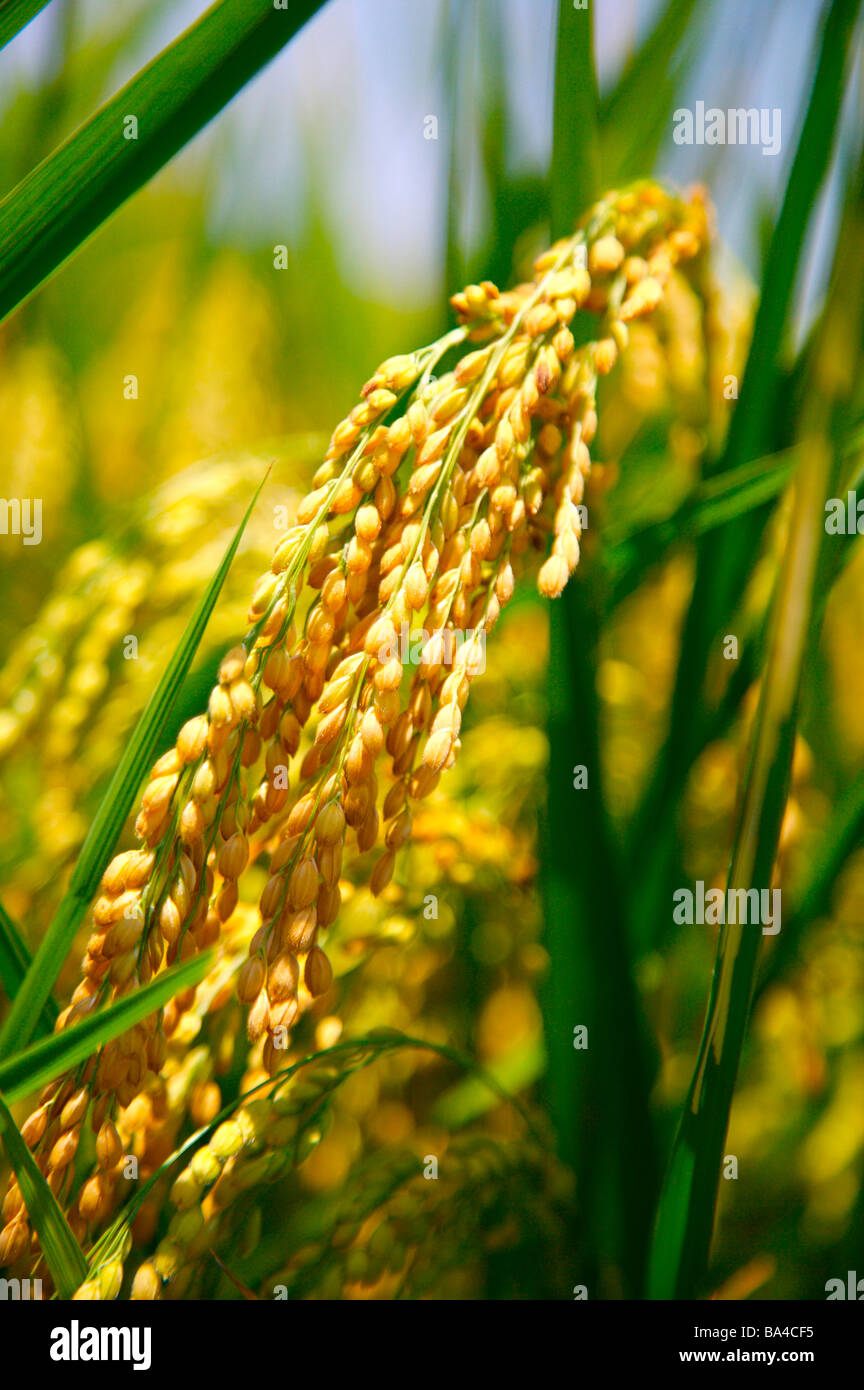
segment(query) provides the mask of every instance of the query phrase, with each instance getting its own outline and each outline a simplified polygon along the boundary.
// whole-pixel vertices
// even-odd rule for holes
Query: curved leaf
[[[271,0],[219,0],[201,19],[161,53],[35,169],[0,204],[0,321],[25,299],[117,209],[199,132],[320,8],[324,0],[292,0],[287,8],[277,8]]]

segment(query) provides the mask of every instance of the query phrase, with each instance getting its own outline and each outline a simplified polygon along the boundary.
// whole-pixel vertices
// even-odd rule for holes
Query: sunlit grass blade
[[[850,408],[858,405],[857,385],[862,355],[860,328],[864,303],[864,150],[852,185],[836,246],[832,283],[821,325],[822,330],[811,355],[813,376],[819,379],[825,369],[836,397],[831,413],[831,431],[837,442],[838,461],[830,492],[845,505],[848,493],[857,494],[864,479],[864,432],[858,422],[849,428]],[[833,813],[809,859],[803,883],[799,884],[794,912],[790,913],[757,988],[759,996],[797,962],[805,932],[811,921],[830,911],[832,890],[849,857],[864,842],[864,773],[859,773],[838,797]],[[858,549],[858,530],[822,545],[814,596],[811,643],[815,650],[830,596]],[[858,343],[857,356],[849,359],[841,376],[832,373],[834,344],[843,340]]]
[[[211,120],[320,8],[324,0],[295,0],[286,8],[276,8],[271,0],[219,0],[197,22],[153,60],[19,184],[0,204],[0,321],[31,293],[94,231]],[[137,121],[132,138],[127,118]]]
[[[41,1248],[59,1296],[70,1300],[87,1275],[87,1262],[56,1199],[19,1132],[4,1099],[0,1095],[0,1137],[21,1191],[30,1221],[39,1238]]]
[[[504,17],[498,8],[479,5],[445,6],[441,37],[440,62],[446,81],[448,120],[450,129],[445,260],[445,298],[457,287],[484,276],[500,284],[511,276],[514,243],[524,230],[521,205],[510,194],[506,172],[506,151],[510,146],[504,53]],[[481,164],[484,195],[494,212],[485,238],[474,238],[470,246],[464,244],[466,213],[470,211],[468,191],[473,185],[472,164],[475,143]],[[477,81],[474,68],[480,53],[482,57]]]
[[[580,1277],[600,1297],[636,1297],[641,1281],[659,1177],[649,1093],[656,1067],[634,977],[629,938],[628,879],[606,805],[600,756],[599,715],[595,678],[598,647],[596,603],[587,573],[578,575],[552,609],[548,688],[549,785],[542,849],[545,944],[551,966],[540,992],[548,1060],[545,1100],[557,1132],[560,1156],[575,1170],[582,1223]],[[587,768],[587,785],[576,789],[573,774],[575,764]],[[588,1046],[577,1050],[576,1026],[586,1027]]]
[[[800,458],[785,553],[772,608],[760,700],[728,882],[729,888],[770,887],[788,790],[805,654],[816,651],[827,591],[837,572],[834,544],[829,544],[825,524],[825,498],[836,493],[840,478],[854,476],[858,463],[849,447],[849,418],[857,399],[856,358],[845,361],[843,373],[836,372],[836,343],[860,343],[864,296],[864,273],[848,252],[864,238],[864,162],[860,162],[838,235],[821,334],[808,358],[801,421],[797,431]],[[721,932],[706,1020],[695,1071],[664,1186],[652,1258],[650,1291],[654,1297],[689,1296],[699,1292],[709,1254],[723,1146],[757,970],[761,935],[758,928],[726,925]],[[804,909],[816,906],[836,865],[829,850],[804,893]],[[834,825],[841,842],[854,834],[857,811],[854,791],[841,825]],[[783,923],[782,955],[795,951],[800,919]]]
[[[859,0],[833,0],[823,31],[819,58],[804,122],[768,256],[739,403],[734,411],[720,470],[730,470],[766,451],[784,377],[779,349],[809,221],[830,164],[842,98],[848,51],[860,5]]]
[[[197,984],[204,976],[212,963],[212,952],[202,952],[159,974],[145,985],[125,995],[71,1027],[31,1045],[0,1063],[0,1090],[10,1103],[22,1099],[92,1055],[108,1042],[133,1027],[135,1023],[160,1009],[173,996]]]
[[[0,979],[7,994],[11,997],[15,994],[25,976],[30,960],[29,953],[21,937],[17,927],[2,905],[0,903]]]
[[[31,962],[30,954],[15,923],[0,902],[0,980],[8,997],[13,998],[22,985]],[[57,1007],[50,995],[44,1005],[34,1031],[40,1035],[52,1032],[57,1013]]]
[[[604,534],[603,565],[613,585],[608,604],[612,607],[641,582],[648,568],[665,557],[671,547],[729,524],[778,496],[790,480],[795,461],[795,451],[790,450],[743,466],[727,474],[718,475],[699,484],[677,509],[667,518],[651,523],[625,534],[617,534],[614,527],[607,528]]]
[[[710,1250],[723,1149],[762,940],[759,924],[722,925],[705,1025],[694,1072],[666,1176],[658,1214],[650,1268],[649,1295],[653,1298],[687,1298],[699,1294]],[[799,470],[793,517],[773,609],[770,645],[727,885],[728,890],[770,889],[789,783],[801,677],[810,627],[813,588],[823,529],[823,504],[830,474],[830,451],[824,438],[817,436],[801,442],[806,465]]]
[[[579,892],[582,884],[570,855],[564,828],[568,823],[565,788],[552,778],[549,787],[546,824],[543,836],[543,890],[546,913],[546,945],[555,964],[543,1002],[549,1062],[545,1088],[563,1159],[576,1168],[581,1147],[578,1140],[579,1110],[572,1086],[572,1023],[567,1027],[574,994],[583,976],[579,959],[579,932],[573,930],[574,915],[580,911]],[[549,197],[552,239],[566,235],[598,192],[600,180],[597,120],[597,89],[593,50],[593,16],[590,8],[582,12],[559,0],[553,114],[553,142]],[[592,707],[580,708],[579,694],[590,659],[587,640],[581,649],[572,643],[572,586],[568,586],[560,602],[553,605],[550,616],[550,706],[547,718],[551,768],[569,755],[572,729],[578,716],[590,745],[595,743],[596,729],[591,719]],[[579,801],[571,810],[578,823],[571,828],[579,835]]]
[[[859,0],[834,0],[826,21],[805,118],[769,251],[747,366],[722,458],[712,472],[730,472],[786,443],[780,428],[783,336],[810,216],[829,167],[842,98],[847,55]],[[669,813],[697,756],[704,736],[703,688],[716,636],[730,613],[734,612],[759,550],[759,540],[770,510],[767,505],[743,518],[731,538],[712,532],[700,538],[697,549],[697,571],[684,629],[666,742],[658,755],[652,777],[633,825],[632,843],[636,872],[642,886],[645,926],[654,920],[675,874],[675,821]]]
[[[555,66],[555,90],[553,112],[553,148],[550,184],[550,210],[553,239],[569,235],[579,217],[599,195],[601,178],[597,109],[597,87],[593,51],[593,8],[576,9],[566,0],[559,0]]]
[[[0,1034],[0,1061],[25,1047],[69,951],[77,929],[113,851],[116,842],[201,639],[265,479],[261,481],[232,540],[197,607],[148,704],[139,719],[89,829],[66,892],[28,970]]]
[[[617,181],[647,174],[653,165],[663,136],[668,130],[676,93],[696,43],[694,16],[702,8],[693,0],[669,0],[651,32],[626,66],[616,86],[601,102],[599,113],[603,156],[609,178]]]
[[[612,524],[605,529],[602,562],[611,584],[605,600],[610,611],[638,586],[650,566],[663,560],[673,546],[712,531],[765,504],[783,491],[795,466],[798,453],[794,447],[725,474],[714,475],[700,484],[672,515],[628,533]],[[724,736],[756,674],[754,663],[762,639],[746,638],[719,706],[708,711],[697,752],[714,740]],[[814,593],[814,624],[817,628],[833,588],[855,552],[855,535],[833,555]],[[853,467],[837,490],[842,497],[847,489],[857,491],[864,480],[864,455],[854,456],[863,441],[856,431],[841,448],[841,458],[854,457]]]
[[[758,988],[759,995],[785,973],[797,958],[803,929],[812,921],[829,910],[832,891],[849,856],[864,844],[864,772],[851,783],[841,796],[815,850],[794,911],[784,926]]]
[[[545,945],[551,965],[541,993],[548,1066],[544,1082],[545,1100],[556,1131],[559,1155],[575,1171],[581,1218],[579,1279],[597,1296],[633,1296],[639,1287],[658,1180],[649,1102],[652,1066],[629,954],[627,885],[606,804],[600,756],[599,713],[595,681],[601,588],[586,565],[551,608],[548,688],[549,781],[542,845]],[[567,233],[596,193],[600,167],[590,13],[563,2],[559,5],[559,44],[556,66],[553,160],[550,198],[553,238]],[[576,1050],[573,1030],[581,1024],[588,1028],[589,1047]],[[574,788],[573,764],[588,768],[587,787]],[[634,1173],[630,1155],[639,1148],[640,1161]]]
[[[859,456],[864,448],[864,425],[859,423],[852,430],[844,447],[844,457]],[[854,487],[856,480],[860,482],[862,471],[862,464],[858,460],[853,467],[853,474],[848,480],[846,486]]]
[[[49,0],[0,0],[0,49],[13,39],[49,2]]]
[[[856,0],[834,0],[823,32],[821,49],[806,115],[765,268],[761,294],[739,400],[733,414],[724,453],[716,472],[729,472],[771,450],[772,428],[783,380],[780,351],[791,298],[810,217],[830,163],[843,90],[846,58],[859,5]],[[716,540],[708,543],[694,604],[699,614],[698,625],[690,631],[679,673],[686,673],[686,686],[681,693],[681,704],[688,703],[687,728],[691,728],[699,707],[698,693],[710,644],[725,614],[729,612],[751,566],[760,527],[752,523],[741,528],[733,550],[721,558]],[[679,727],[679,745],[684,744]]]
[[[447,299],[456,287],[484,277],[499,285],[512,281],[516,248],[526,229],[546,216],[544,182],[532,172],[516,172],[509,166],[508,152],[513,146],[512,114],[508,91],[509,74],[506,56],[508,16],[500,6],[454,4],[447,7],[449,26],[442,45],[441,64],[447,85],[450,136],[445,267]],[[472,233],[472,213],[477,195],[474,155],[480,163],[483,195],[490,212],[485,237]],[[472,237],[466,245],[466,233]]]

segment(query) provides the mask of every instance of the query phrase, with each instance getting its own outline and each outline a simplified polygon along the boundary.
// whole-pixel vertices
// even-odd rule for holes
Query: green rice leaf
[[[553,146],[550,197],[550,205],[553,239],[570,235],[579,216],[595,201],[599,193],[601,178],[597,108],[597,87],[593,51],[593,7],[576,9],[566,0],[559,0],[555,69],[555,94],[553,112]]]
[[[197,649],[265,479],[261,481],[220,564],[203,595],[159,683],[138,722],[92,822],[66,892],[28,970],[0,1034],[0,1061],[23,1048],[31,1037],[37,1020],[71,947],[78,926],[96,890],[133,801]]]
[[[10,999],[14,997],[23,982],[31,962],[30,954],[15,923],[0,902],[0,979],[6,992]],[[52,1032],[58,1010],[54,1001],[50,996],[45,1003],[35,1030],[40,1036]]]
[[[4,1148],[21,1190],[30,1221],[39,1238],[41,1247],[59,1296],[70,1300],[87,1275],[87,1262],[56,1199],[18,1130],[4,1099],[0,1095],[0,1134]]]
[[[860,0],[833,0],[824,27],[806,114],[769,251],[745,374],[722,456],[711,473],[732,472],[771,451],[787,439],[788,413],[783,408],[782,346],[789,309],[811,215],[831,162],[844,84],[846,60]],[[631,835],[634,871],[643,893],[643,950],[653,946],[653,931],[677,874],[674,816],[669,813],[703,745],[706,719],[704,686],[716,637],[738,604],[754,565],[769,510],[767,506],[752,510],[728,537],[712,531],[699,539],[696,576],[683,632],[667,740],[659,753]]]
[[[654,1066],[633,976],[628,937],[627,875],[623,871],[603,783],[596,676],[601,601],[598,577],[589,567],[569,586],[551,608],[548,689],[549,788],[542,844],[545,938],[551,964],[541,995],[548,1063],[543,1094],[556,1131],[559,1156],[574,1170],[585,1221],[567,1237],[580,1242],[580,1267],[593,1290],[634,1297],[641,1280],[658,1180],[649,1099]],[[559,7],[559,44],[556,63],[551,199],[553,239],[568,232],[598,191],[600,172],[590,10],[577,10],[563,0]],[[590,1050],[576,1050],[573,1029],[582,1024],[589,1030]],[[588,768],[587,786],[575,790],[572,770],[576,763]],[[634,1175],[630,1156],[638,1148],[642,1158]]]
[[[698,1297],[708,1263],[725,1137],[752,996],[762,936],[758,923],[722,925],[707,1013],[695,1068],[669,1164],[659,1207],[649,1275],[649,1296],[657,1299]],[[817,437],[807,440],[806,465],[799,470],[793,519],[773,608],[769,650],[726,891],[770,888],[788,790],[802,672],[810,630],[813,587],[824,530],[822,505],[830,476],[830,450],[825,440]]]
[[[159,974],[144,986],[127,994],[67,1029],[43,1039],[0,1063],[0,1089],[10,1103],[25,1097],[96,1053],[100,1048],[164,1005],[173,996],[199,983],[213,963],[213,953],[208,951],[198,954]]]
[[[864,162],[860,165],[841,225],[821,332],[803,381],[801,418],[796,431],[800,456],[785,552],[770,615],[766,662],[727,886],[733,890],[770,889],[788,792],[803,672],[808,655],[817,650],[826,592],[836,571],[834,548],[826,543],[825,498],[836,494],[839,478],[849,473],[849,419],[857,402],[856,370],[840,375],[830,371],[836,344],[859,334],[864,300],[864,274],[849,275],[849,245],[860,240],[864,202]],[[708,1263],[725,1138],[758,966],[762,933],[758,925],[725,925],[721,929],[708,1008],[694,1073],[673,1149],[658,1214],[648,1289],[652,1297],[692,1297],[701,1291]],[[827,876],[838,867],[831,850],[814,864],[815,873],[804,893],[804,910],[817,907],[827,890]],[[861,796],[854,787],[834,829],[841,856],[855,835]],[[797,932],[787,919],[783,926],[782,953],[794,952]]]
[[[790,450],[745,465],[728,473],[718,475],[701,483],[669,517],[619,536],[611,525],[605,532],[603,564],[612,581],[613,589],[609,599],[610,607],[616,604],[640,582],[648,568],[662,559],[672,546],[705,534],[736,520],[778,496],[790,479],[796,459],[795,450]]]
[[[0,321],[52,274],[96,229],[200,131],[320,8],[324,0],[292,0],[289,8],[276,8],[272,0],[219,0],[200,19],[150,63],[14,188],[0,205]],[[129,138],[128,117],[136,119],[135,138]]]
[[[40,11],[46,7],[48,0],[0,0],[0,49],[12,40]]]
[[[616,182],[647,174],[653,165],[662,140],[667,131],[677,92],[684,78],[688,62],[695,50],[698,37],[694,16],[700,18],[706,7],[696,5],[696,0],[669,0],[654,28],[625,67],[616,86],[600,103],[600,121],[603,157],[610,179]]]
[[[820,915],[829,911],[832,891],[839,875],[850,855],[864,844],[864,773],[860,773],[842,794],[816,848],[793,913],[784,926],[758,987],[757,998],[796,961],[803,928]]]

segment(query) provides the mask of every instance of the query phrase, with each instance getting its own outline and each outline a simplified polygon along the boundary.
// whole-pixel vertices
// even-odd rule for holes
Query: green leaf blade
[[[555,93],[553,113],[553,147],[550,183],[550,203],[553,240],[571,234],[579,216],[589,208],[599,195],[601,178],[597,112],[598,100],[593,48],[593,7],[577,10],[566,0],[559,0],[555,69]]]
[[[0,4],[0,50],[8,43],[46,7],[50,0],[3,0]]]
[[[31,963],[31,957],[18,928],[2,904],[0,902],[0,979],[9,998],[14,998],[23,983]],[[35,1028],[40,1035],[52,1032],[58,1012],[55,1001],[48,995]]]
[[[87,1274],[87,1262],[56,1199],[18,1130],[4,1099],[0,1095],[0,1136],[19,1185],[30,1220],[39,1237],[41,1247],[60,1298],[71,1299]]]
[[[696,1063],[660,1199],[649,1273],[649,1298],[697,1297],[708,1265],[724,1144],[751,1003],[762,938],[759,924],[725,924],[721,929],[706,1017]],[[824,536],[822,502],[829,484],[829,448],[824,440],[809,439],[805,467],[799,468],[793,521],[773,604],[769,650],[726,890],[770,889],[789,784],[801,681],[807,647],[820,546]]]
[[[11,1104],[22,1099],[89,1058],[104,1045],[159,1009],[173,996],[199,983],[213,963],[213,952],[202,952],[159,974],[145,985],[129,993],[67,1029],[43,1039],[0,1063],[0,1090]]]
[[[159,55],[36,168],[0,203],[0,321],[22,302],[111,215],[199,132],[320,8],[324,0],[293,0],[288,9],[277,9],[271,0],[221,0]],[[127,117],[136,118],[135,138],[127,138],[132,127],[123,128]]]

